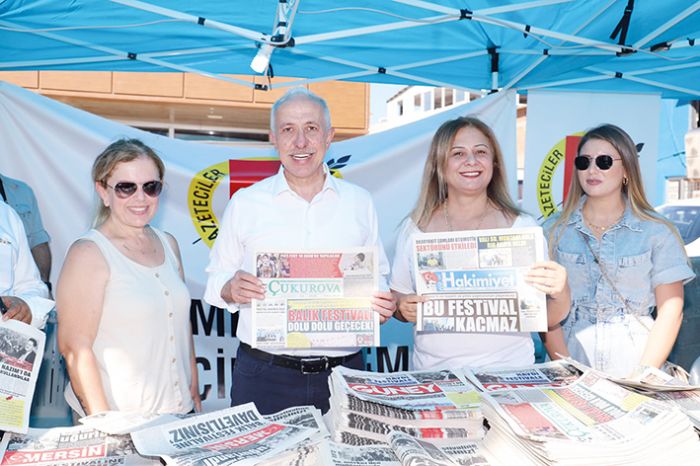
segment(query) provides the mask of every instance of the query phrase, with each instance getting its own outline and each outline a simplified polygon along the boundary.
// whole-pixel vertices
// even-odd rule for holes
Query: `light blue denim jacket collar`
[[[621,220],[615,225],[611,227],[609,231],[619,228],[627,228],[632,231],[638,232],[642,232],[642,222],[632,211],[629,200],[625,197],[625,211]],[[579,201],[576,210],[571,215],[568,222],[569,225],[586,234],[591,235],[591,231],[584,221],[582,213],[582,207],[588,197],[584,194]]]

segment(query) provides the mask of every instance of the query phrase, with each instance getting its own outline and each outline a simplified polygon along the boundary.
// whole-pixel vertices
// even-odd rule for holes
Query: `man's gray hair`
[[[277,110],[280,106],[289,101],[299,98],[304,98],[316,103],[321,107],[325,124],[325,130],[330,130],[331,124],[330,112],[327,104],[324,99],[304,87],[295,87],[290,89],[280,98],[272,106],[270,117],[270,128],[273,133],[276,131],[275,123]]]

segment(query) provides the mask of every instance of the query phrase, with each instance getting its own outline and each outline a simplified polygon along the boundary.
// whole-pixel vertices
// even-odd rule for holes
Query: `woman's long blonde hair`
[[[644,190],[636,145],[628,134],[618,126],[610,124],[604,124],[587,131],[580,140],[577,150],[577,156],[580,155],[582,147],[590,140],[601,140],[610,143],[620,155],[627,181],[622,183],[622,193],[628,200],[633,214],[640,219],[654,221],[665,224],[673,231],[682,245],[683,243],[674,225],[657,213],[647,200]],[[571,178],[570,187],[567,198],[564,204],[559,218],[555,221],[550,230],[549,241],[550,257],[554,257],[558,242],[573,213],[577,208],[584,193],[578,177],[575,173]]]
[[[92,178],[94,182],[100,183],[103,187],[107,187],[107,180],[116,166],[120,163],[125,162],[129,162],[143,156],[153,161],[158,171],[160,181],[162,181],[164,176],[165,170],[164,164],[155,151],[138,139],[121,139],[112,143],[99,154],[94,163],[92,169]],[[110,208],[105,205],[99,198],[95,216],[93,222],[93,228],[101,225],[109,216],[111,212]]]
[[[447,199],[447,188],[444,172],[447,158],[453,144],[457,132],[463,128],[472,127],[479,131],[488,139],[493,155],[493,173],[492,178],[487,188],[487,195],[489,200],[506,214],[512,216],[518,216],[521,212],[510,197],[507,186],[507,180],[501,148],[491,128],[476,117],[460,117],[456,119],[447,121],[440,126],[433,137],[424,170],[419,198],[410,216],[417,226],[421,229],[425,228],[436,209],[442,205]]]

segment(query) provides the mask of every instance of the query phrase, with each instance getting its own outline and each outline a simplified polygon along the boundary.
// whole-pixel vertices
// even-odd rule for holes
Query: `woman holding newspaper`
[[[503,158],[500,147],[491,129],[480,120],[470,117],[462,117],[444,123],[434,135],[425,167],[419,200],[413,211],[403,224],[398,237],[391,277],[391,287],[400,302],[395,316],[400,320],[416,322],[417,304],[425,299],[416,294],[411,238],[418,232],[431,232],[512,228],[538,226],[533,218],[522,213],[515,205],[508,194]],[[534,347],[530,334],[525,332],[464,334],[416,332],[413,362],[416,370],[441,365],[483,367],[525,366],[534,362]],[[526,276],[530,284],[548,295],[548,325],[555,325],[565,317],[570,303],[565,269],[554,262],[548,261],[534,264]]]
[[[170,235],[148,225],[156,213],[163,184],[164,164],[152,149],[137,140],[120,140],[107,147],[94,162],[92,174],[99,200],[99,206],[94,228],[77,240],[69,249],[57,286],[58,335],[60,351],[65,357],[70,378],[65,398],[78,415],[92,414],[107,410],[136,411],[144,413],[186,413],[200,408],[197,374],[189,318],[190,296],[185,284],[177,241]]]
[[[550,356],[568,355],[584,363],[618,377],[632,376],[647,366],[661,367],[672,349],[682,322],[683,284],[694,277],[681,240],[675,227],[655,212],[645,197],[636,147],[629,135],[617,126],[606,124],[590,130],[580,140],[575,164],[577,172],[572,178],[568,196],[559,215],[546,222],[550,240],[550,254],[567,268],[572,294],[572,309],[567,318],[547,334],[545,343]],[[651,316],[654,304],[658,312],[655,321]]]

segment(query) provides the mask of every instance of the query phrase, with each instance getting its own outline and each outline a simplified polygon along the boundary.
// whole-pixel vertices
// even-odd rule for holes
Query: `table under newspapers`
[[[391,466],[403,465],[618,465],[699,464],[700,388],[684,386],[659,371],[650,370],[635,382],[613,380],[571,361],[557,361],[506,370],[441,369],[383,374],[336,367],[331,376],[331,410],[324,416],[312,406],[294,407],[272,415],[261,415],[252,403],[208,413],[182,416],[116,412],[107,412],[83,418],[80,426],[49,429],[29,429],[27,433],[5,433],[0,444],[1,465],[272,465]]]

